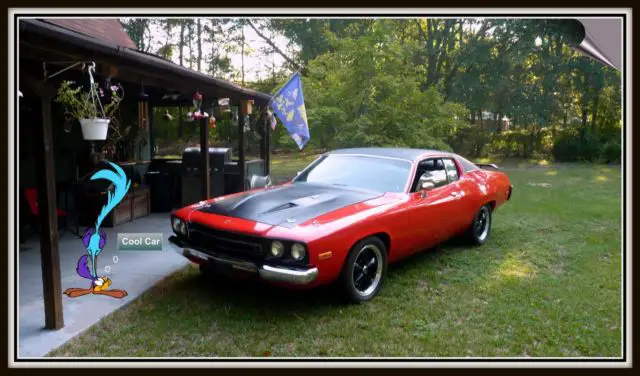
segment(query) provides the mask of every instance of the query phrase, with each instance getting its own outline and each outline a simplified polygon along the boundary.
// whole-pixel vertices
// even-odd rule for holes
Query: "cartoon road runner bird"
[[[98,277],[96,265],[96,259],[106,244],[106,233],[100,226],[107,215],[122,201],[130,187],[131,181],[128,180],[123,170],[118,166],[111,162],[107,162],[114,168],[117,173],[107,169],[98,170],[91,178],[91,180],[101,179],[105,179],[112,182],[115,188],[114,191],[108,191],[107,201],[101,210],[96,221],[95,226],[86,230],[82,238],[83,243],[87,251],[87,255],[82,255],[78,261],[76,269],[78,275],[86,279],[91,280],[91,285],[88,289],[78,288],[69,288],[63,293],[72,298],[88,294],[108,295],[117,298],[122,298],[127,296],[127,292],[123,290],[107,290],[112,282],[108,277]],[[89,257],[91,260],[91,269],[88,265]]]

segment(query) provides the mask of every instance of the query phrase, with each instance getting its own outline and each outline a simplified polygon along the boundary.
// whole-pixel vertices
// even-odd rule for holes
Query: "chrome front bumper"
[[[283,282],[292,284],[303,285],[311,283],[316,279],[318,272],[318,268],[304,269],[294,269],[265,265],[259,266],[249,261],[239,259],[221,255],[206,254],[182,242],[175,236],[169,237],[169,243],[174,250],[181,255],[188,258],[189,256],[200,259],[207,262],[228,265],[235,269],[247,272],[258,274],[261,279],[277,282]]]

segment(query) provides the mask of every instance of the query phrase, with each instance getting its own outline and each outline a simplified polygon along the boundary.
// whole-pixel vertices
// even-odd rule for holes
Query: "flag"
[[[292,77],[279,91],[274,97],[271,103],[272,109],[282,122],[285,127],[301,151],[310,138],[302,88],[300,75],[296,72]]]

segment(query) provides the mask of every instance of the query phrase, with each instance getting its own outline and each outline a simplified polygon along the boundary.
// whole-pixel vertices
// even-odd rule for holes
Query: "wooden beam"
[[[40,243],[43,289],[45,313],[45,329],[59,329],[64,326],[63,317],[61,279],[59,249],[59,241],[55,179],[55,173],[52,130],[51,102],[54,92],[53,86],[42,84],[41,88],[42,124],[39,128],[36,146],[36,165],[39,215],[40,227]]]
[[[202,192],[203,200],[206,200],[210,198],[210,176],[209,172],[210,168],[209,163],[210,159],[209,156],[208,135],[207,118],[202,118],[200,121],[200,141],[201,163],[201,176]]]

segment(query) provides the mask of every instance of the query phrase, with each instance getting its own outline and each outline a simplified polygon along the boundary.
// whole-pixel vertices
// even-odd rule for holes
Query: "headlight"
[[[299,243],[294,243],[291,249],[291,256],[294,260],[299,261],[303,260],[305,256],[306,252],[304,245],[303,245]]]
[[[271,245],[271,254],[276,257],[281,257],[284,253],[284,245],[282,242],[278,241],[273,241]]]
[[[185,235],[187,234],[187,231],[185,222],[180,219],[176,217],[172,217],[172,227],[174,231],[178,234]]]

